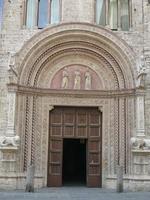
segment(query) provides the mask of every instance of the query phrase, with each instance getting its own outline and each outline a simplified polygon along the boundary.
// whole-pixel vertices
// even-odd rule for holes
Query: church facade
[[[36,188],[47,187],[59,187],[69,183],[82,183],[88,187],[116,188],[116,182],[118,165],[123,167],[123,173],[124,187],[128,190],[149,190],[150,186],[150,0],[144,0],[38,0],[0,0],[0,188],[7,189],[25,189],[26,177],[29,166],[33,165],[35,169],[34,178],[34,184]]]

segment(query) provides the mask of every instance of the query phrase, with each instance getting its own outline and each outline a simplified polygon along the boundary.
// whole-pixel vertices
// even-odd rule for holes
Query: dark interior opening
[[[62,173],[63,183],[65,185],[85,185],[86,183],[86,140],[84,139],[64,139],[63,144],[63,169]]]

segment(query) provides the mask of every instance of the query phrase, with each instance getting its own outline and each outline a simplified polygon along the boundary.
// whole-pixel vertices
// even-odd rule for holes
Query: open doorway
[[[85,185],[86,183],[86,140],[84,139],[64,139],[63,142],[63,168],[62,175],[63,185]]]

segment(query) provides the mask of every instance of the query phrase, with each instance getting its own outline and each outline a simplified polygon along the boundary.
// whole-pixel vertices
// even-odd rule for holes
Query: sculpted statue
[[[62,74],[62,79],[61,88],[63,89],[67,89],[69,85],[69,80],[68,75],[67,68],[65,68]]]
[[[80,89],[81,87],[81,76],[80,71],[75,71],[75,75],[74,84],[74,89]]]
[[[91,88],[92,79],[91,75],[89,71],[88,70],[85,74],[85,88],[86,90],[90,90]]]
[[[143,138],[139,138],[133,137],[131,139],[131,145],[133,149],[140,150],[140,149],[143,150],[150,150],[150,139]]]
[[[139,71],[137,77],[137,87],[142,88],[146,87],[145,86],[145,80],[147,73],[146,74],[145,60],[144,55],[142,55],[139,59],[138,65],[139,67]]]
[[[19,146],[20,139],[19,136],[12,136],[14,137],[8,136],[10,137],[5,136],[1,136],[0,139],[0,147],[6,147],[11,146],[15,147]]]
[[[9,67],[8,71],[9,83],[17,83],[18,78],[18,74],[16,69],[15,68],[15,56],[10,53],[9,52],[10,57],[9,62]]]
[[[146,74],[143,70],[142,72],[140,72],[137,78],[138,80],[138,84],[136,85],[140,88],[144,88],[145,86],[145,80]]]

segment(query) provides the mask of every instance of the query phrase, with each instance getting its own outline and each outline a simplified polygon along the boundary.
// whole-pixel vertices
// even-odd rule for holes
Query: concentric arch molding
[[[18,85],[23,85],[34,86],[35,82],[38,83],[38,77],[40,77],[46,66],[49,71],[54,67],[56,61],[63,62],[63,58],[67,58],[66,57],[69,51],[73,56],[80,55],[80,52],[84,52],[85,56],[89,57],[90,53],[92,65],[95,65],[94,60],[100,63],[101,69],[105,68],[102,73],[108,73],[112,79],[112,83],[116,81],[114,89],[130,89],[135,88],[135,79],[136,75],[135,68],[136,65],[134,52],[132,50],[128,45],[111,31],[103,27],[98,26],[85,23],[65,23],[56,26],[52,26],[45,29],[33,36],[22,48],[16,55],[16,66],[18,71],[19,77]],[[69,63],[66,64],[71,64],[71,59]],[[106,76],[105,79],[110,78]]]

